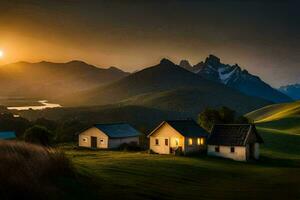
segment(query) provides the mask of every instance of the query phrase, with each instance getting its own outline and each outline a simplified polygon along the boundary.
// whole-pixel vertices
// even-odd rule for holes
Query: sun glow
[[[4,53],[1,49],[0,52],[0,59],[4,57]]]

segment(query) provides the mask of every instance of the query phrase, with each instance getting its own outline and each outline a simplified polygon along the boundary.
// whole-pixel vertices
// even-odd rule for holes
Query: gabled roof
[[[117,138],[134,137],[139,136],[142,134],[130,125],[126,123],[115,123],[113,124],[96,124],[93,126],[97,128],[100,130],[105,133],[108,137],[113,138]]]
[[[15,132],[11,131],[1,131],[0,134],[0,139],[12,139],[16,138],[16,136]]]
[[[262,143],[263,143],[263,140],[256,130],[255,125],[251,124],[218,124],[213,127],[213,128],[211,133],[208,138],[207,143],[209,145],[213,145],[234,146],[245,146],[251,134],[254,134],[254,138],[255,142]]]
[[[155,131],[159,129],[162,125],[166,123],[168,124],[183,136],[186,137],[206,137],[208,136],[208,132],[207,132],[202,128],[193,120],[168,120],[163,122],[160,125],[152,131],[148,136],[152,135]]]

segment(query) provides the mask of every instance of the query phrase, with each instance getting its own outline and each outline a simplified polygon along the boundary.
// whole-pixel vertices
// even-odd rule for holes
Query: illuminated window
[[[165,145],[168,146],[168,139],[165,139]]]
[[[159,139],[155,139],[155,145],[159,145]]]
[[[188,144],[191,145],[193,145],[193,139],[191,138],[188,139]]]
[[[203,145],[204,143],[204,138],[197,138],[197,144],[199,145]]]
[[[179,139],[176,138],[175,141],[175,145],[178,146],[179,144]]]
[[[200,138],[200,145],[204,145],[204,138]]]
[[[83,142],[87,142],[89,140],[85,137],[81,140],[83,140]]]
[[[197,144],[200,145],[204,145],[204,138],[197,138]]]

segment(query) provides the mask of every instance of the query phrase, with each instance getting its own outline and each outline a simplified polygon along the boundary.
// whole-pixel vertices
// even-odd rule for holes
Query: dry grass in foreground
[[[64,153],[56,150],[22,142],[12,141],[0,141],[0,181],[1,185],[0,190],[0,199],[51,199],[55,197],[55,195],[59,195],[59,191],[55,186],[53,179],[64,176],[69,176],[73,174],[72,166],[68,159],[65,157]]]

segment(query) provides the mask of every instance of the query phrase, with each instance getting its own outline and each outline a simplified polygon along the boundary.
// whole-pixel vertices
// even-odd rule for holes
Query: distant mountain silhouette
[[[214,55],[210,55],[210,56],[206,58],[205,62],[201,62],[194,66],[191,66],[188,61],[184,60],[180,62],[180,66],[188,70],[197,74],[206,79],[221,83],[227,86],[238,90],[248,95],[262,98],[271,101],[278,103],[279,102],[288,102],[293,100],[286,95],[280,92],[273,88],[262,80],[257,76],[251,74],[246,70],[242,70],[241,67],[236,64],[232,66],[230,65],[221,63],[220,59]]]
[[[300,100],[300,84],[290,84],[292,85],[288,85],[280,87],[279,90],[280,91],[285,94],[294,99],[295,100]]]
[[[120,80],[114,82],[107,85],[72,95],[68,99],[69,101],[64,103],[75,105],[100,105],[113,104],[121,106],[124,105],[135,105],[149,107],[157,109],[175,112],[181,112],[194,115],[206,107],[217,107],[225,105],[244,113],[260,107],[269,104],[270,102],[254,97],[250,97],[219,83],[202,78],[198,75],[184,69],[164,58],[159,64],[134,73]],[[80,98],[73,98],[80,95]]]
[[[106,69],[99,68],[81,61],[73,61],[65,63],[55,63],[42,61],[44,62],[35,63],[21,62],[0,66],[0,92],[1,96],[18,96],[44,98],[52,98],[55,96],[66,95],[66,94],[99,86],[108,82],[117,80],[130,74],[113,67]]]

